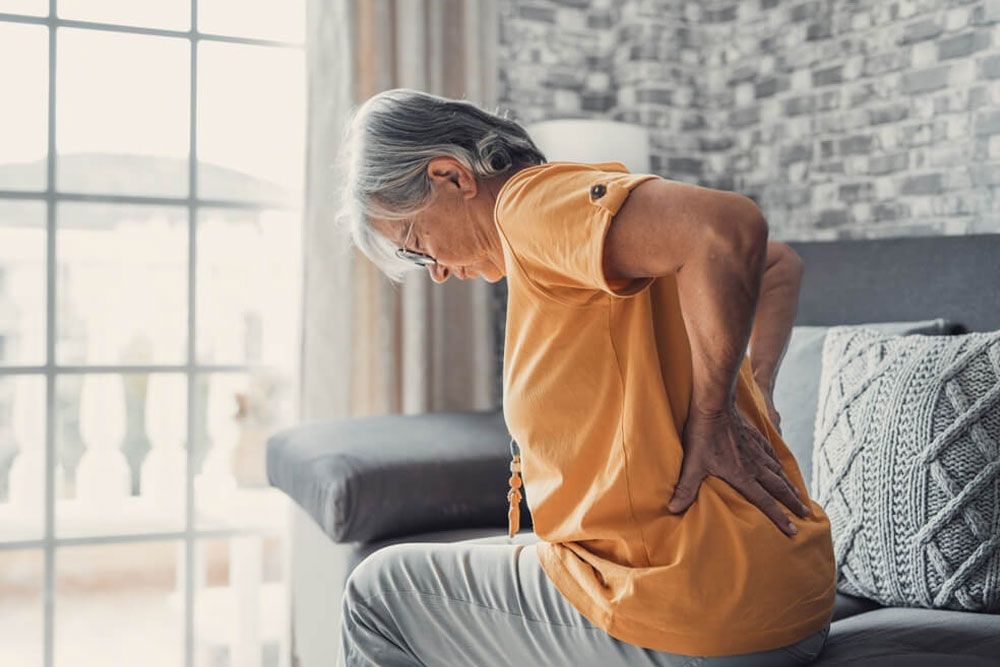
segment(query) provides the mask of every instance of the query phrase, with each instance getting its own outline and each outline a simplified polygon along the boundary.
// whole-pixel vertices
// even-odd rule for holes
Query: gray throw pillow
[[[817,500],[830,518],[838,575],[837,590],[887,605],[988,612],[1000,610],[1000,331],[949,336],[894,336],[866,327],[834,327],[828,331],[823,349],[820,394],[816,421],[813,483]]]
[[[772,395],[775,407],[781,418],[780,425],[783,439],[795,457],[805,480],[810,480],[812,467],[813,435],[820,379],[822,346],[829,326],[794,326],[775,380]],[[948,334],[961,326],[956,323],[942,318],[921,321],[864,324],[889,334]]]

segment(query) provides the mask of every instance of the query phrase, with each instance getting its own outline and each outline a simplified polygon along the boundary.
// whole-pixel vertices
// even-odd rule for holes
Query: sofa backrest
[[[884,323],[885,333],[957,333],[1000,329],[1000,234],[981,235],[787,242],[804,260],[806,269],[800,291],[796,325],[777,376],[774,392],[775,405],[782,418],[783,437],[798,461],[805,480],[810,483],[813,448],[813,429],[820,378],[822,345],[826,327],[835,325]],[[920,322],[925,326],[905,326]],[[935,328],[933,320],[942,324]]]
[[[806,267],[795,325],[828,325],[921,320],[940,317],[962,323],[970,331],[1000,330],[1000,234],[989,234],[881,239],[861,239],[826,241],[788,241],[789,245],[803,258]]]

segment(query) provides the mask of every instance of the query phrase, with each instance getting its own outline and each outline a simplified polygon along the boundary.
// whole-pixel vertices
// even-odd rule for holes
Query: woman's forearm
[[[697,256],[689,258],[677,272],[678,293],[692,354],[692,391],[689,411],[694,410],[707,414],[716,414],[735,403],[735,385],[739,369],[745,357],[760,291],[767,252],[767,222],[761,217],[735,222],[730,221],[707,232],[706,240]]]
[[[803,267],[801,260],[785,246],[779,246],[770,241],[767,263],[762,279],[761,290],[750,339],[750,359],[754,377],[761,388],[768,391],[772,389],[790,337],[797,310]]]

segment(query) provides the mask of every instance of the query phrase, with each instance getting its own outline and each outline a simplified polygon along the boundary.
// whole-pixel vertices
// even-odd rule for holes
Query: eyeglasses
[[[406,250],[405,246],[412,230],[413,222],[411,222],[408,229],[406,237],[403,242],[404,248],[398,248],[395,255],[400,258],[411,262],[419,266],[436,265],[436,260],[428,255],[414,251]]]

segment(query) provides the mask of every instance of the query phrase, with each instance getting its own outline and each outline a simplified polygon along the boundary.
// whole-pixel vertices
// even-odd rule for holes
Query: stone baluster
[[[196,482],[199,506],[214,507],[224,506],[229,503],[235,493],[237,485],[233,470],[233,454],[238,442],[240,429],[235,417],[237,410],[236,394],[242,386],[240,378],[227,375],[215,374],[210,377],[206,411],[207,428],[210,440],[210,448]]]
[[[181,516],[185,494],[186,458],[184,445],[186,433],[186,378],[180,374],[153,373],[149,376],[145,405],[145,432],[151,443],[151,448],[142,465],[141,472],[141,494],[145,502],[176,517]]]
[[[131,472],[126,458],[121,448],[125,433],[125,396],[122,378],[119,374],[88,374],[83,377],[80,400],[80,433],[86,450],[80,460],[76,473],[76,499],[81,505],[105,511],[114,509],[117,503],[131,495]]]

